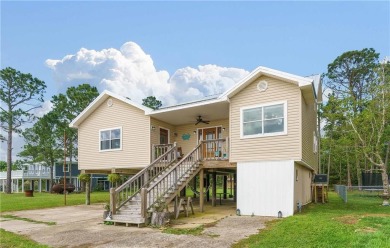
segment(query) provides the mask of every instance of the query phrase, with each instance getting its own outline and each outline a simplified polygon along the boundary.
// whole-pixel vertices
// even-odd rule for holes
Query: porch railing
[[[182,179],[185,180],[185,177],[191,175],[191,170],[195,168],[196,164],[202,159],[202,143],[196,147],[175,165],[165,173],[163,175],[160,179],[144,191],[145,196],[141,194],[141,198],[145,201],[144,208],[144,212],[149,209],[155,204],[160,201],[167,203],[167,197],[173,193],[174,193],[178,184]]]
[[[136,174],[119,187],[112,192],[110,201],[113,214],[121,207],[129,201],[140,192],[141,188],[148,187],[148,184],[158,175],[170,165],[176,161],[177,155],[177,148],[175,144],[171,144],[173,145],[168,149],[160,156],[149,165]]]
[[[174,144],[153,144],[152,147],[152,161],[156,160],[159,156],[165,153],[173,147],[177,145]]]
[[[201,142],[201,143],[203,147],[203,159],[206,160],[219,160],[228,159],[229,157],[229,149],[228,138],[224,138],[226,139],[221,139],[205,140]]]

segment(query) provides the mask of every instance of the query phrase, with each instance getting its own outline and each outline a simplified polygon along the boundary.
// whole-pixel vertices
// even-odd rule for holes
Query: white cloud
[[[47,101],[43,101],[45,102],[43,103],[41,108],[38,108],[34,110],[34,115],[37,117],[41,117],[43,116],[52,110],[53,106],[53,105],[50,100],[45,100]]]
[[[151,56],[145,53],[140,46],[133,42],[127,42],[118,50],[113,48],[105,49],[98,51],[81,48],[75,55],[67,55],[60,60],[47,59],[46,65],[53,70],[55,80],[60,83],[65,87],[87,82],[98,87],[100,91],[106,89],[123,96],[128,97],[137,102],[141,103],[143,98],[153,95],[162,101],[164,105],[169,105],[198,99],[214,94],[221,93],[245,76],[249,73],[242,69],[221,67],[214,65],[206,65],[195,68],[186,67],[178,70],[173,74],[171,78],[168,72],[163,70],[159,71],[155,68]]]
[[[171,92],[176,98],[180,102],[195,100],[203,97],[222,93],[231,87],[242,78],[248,74],[248,72],[242,69],[221,67],[214,65],[205,65],[203,66],[198,66],[198,69],[188,67],[177,70],[172,76],[170,80],[171,86]]]

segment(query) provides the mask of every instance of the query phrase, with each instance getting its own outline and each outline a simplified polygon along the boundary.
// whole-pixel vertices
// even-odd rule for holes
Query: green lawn
[[[64,206],[64,195],[56,194],[34,192],[34,197],[25,197],[23,193],[18,193],[8,194],[0,193],[0,212],[25,210],[36,209],[48,208],[55,207]],[[67,205],[76,205],[85,204],[85,193],[75,194],[74,193],[66,195],[66,199]],[[92,192],[91,195],[91,204],[96,203],[104,202],[109,203],[109,192]]]
[[[381,206],[382,201],[379,197],[366,196],[356,193],[348,193],[348,203],[344,203],[335,193],[329,192],[329,203],[325,204],[311,204],[304,209],[302,213],[286,218],[273,221],[267,224],[267,228],[259,233],[239,242],[233,247],[390,247],[390,207]]]
[[[0,228],[0,247],[5,248],[5,247],[28,248],[45,248],[49,246],[43,245],[42,245],[22,235],[18,235],[11,232],[5,231],[6,230]]]

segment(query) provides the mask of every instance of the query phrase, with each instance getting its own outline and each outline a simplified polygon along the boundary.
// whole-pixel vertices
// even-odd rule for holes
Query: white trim
[[[219,136],[218,135],[218,129],[220,126],[221,130],[221,136],[222,134],[222,127],[223,129],[222,125],[216,125],[218,126],[213,126],[207,127],[197,128],[196,131],[197,144],[199,144],[199,140],[198,138],[199,134],[199,130],[202,130],[202,141],[203,139],[203,133],[204,135],[203,131],[204,129],[208,129],[215,128],[216,130],[216,136]],[[216,137],[216,139],[218,139],[220,138]]]
[[[168,131],[168,145],[170,142],[170,129],[168,128],[164,128],[166,127],[159,126],[159,142],[161,142],[160,137],[160,133],[161,135],[160,129],[163,129]]]
[[[259,67],[258,67],[253,71],[241,80],[230,89],[223,93],[219,98],[222,99],[226,99],[230,98],[236,94],[253,81],[254,79],[263,75],[268,76],[274,78],[281,79],[289,82],[294,83],[300,87],[308,86],[309,85],[311,86],[313,82],[313,79],[299,76],[280,71],[261,66]]]
[[[222,99],[216,98],[218,99],[215,99],[200,101],[190,103],[186,103],[175,106],[164,108],[160,109],[145,113],[145,115],[149,115],[153,116],[155,114],[163,113],[168,112],[195,107],[200,106],[212,104],[222,102],[228,101],[226,99]]]
[[[287,129],[288,125],[288,113],[287,115],[288,109],[288,105],[286,99],[285,101],[281,101],[273,102],[262,104],[248,106],[242,107],[240,109],[240,139],[258,138],[263,137],[276,136],[283,135],[287,135],[288,133]],[[261,107],[262,108],[275,105],[280,105],[278,104],[283,104],[284,106],[284,128],[283,132],[265,133],[264,132],[264,125],[262,127],[263,134],[245,135],[243,133],[243,111],[249,109],[257,108]],[[264,115],[264,111],[262,111],[263,117]],[[264,117],[262,120],[264,124],[264,119]]]
[[[108,128],[103,129],[99,129],[98,136],[99,134],[99,152],[103,152],[118,151],[123,150],[122,143],[123,145],[123,137],[122,126],[118,127]],[[115,130],[118,129],[120,130],[120,148],[112,149],[107,149],[101,150],[101,132],[104,131]]]

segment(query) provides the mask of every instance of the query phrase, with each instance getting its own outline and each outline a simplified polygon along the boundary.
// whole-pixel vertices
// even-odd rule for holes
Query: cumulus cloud
[[[198,66],[197,69],[189,67],[179,69],[174,73],[170,79],[171,89],[171,94],[174,95],[178,102],[182,102],[200,99],[207,96],[219,94],[230,88],[241,79],[249,73],[242,69],[221,67],[214,65],[205,65],[203,66]]]
[[[35,109],[34,111],[34,115],[37,117],[41,117],[43,116],[52,110],[53,106],[53,105],[50,100],[46,100],[42,105],[42,107],[40,108]]]
[[[143,98],[152,95],[163,101],[164,106],[199,99],[211,95],[221,93],[245,76],[249,73],[242,69],[221,67],[214,65],[206,65],[195,68],[188,67],[177,70],[171,77],[167,71],[161,70],[157,70],[150,55],[146,54],[139,45],[133,42],[127,42],[121,46],[119,50],[113,48],[105,49],[98,51],[81,48],[75,55],[67,55],[60,60],[50,59],[46,60],[46,65],[53,70],[53,74],[56,81],[64,87],[72,86],[86,82],[91,84],[97,86],[100,91],[106,89],[123,96],[128,97],[137,102],[141,103]]]

